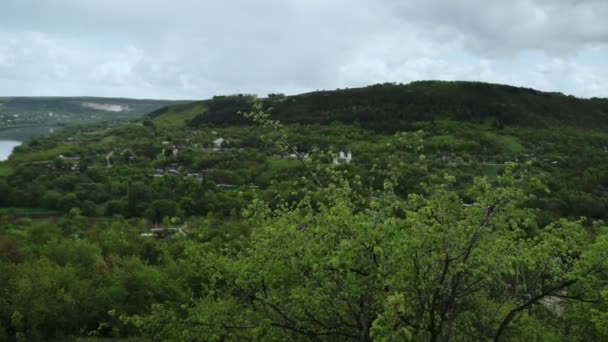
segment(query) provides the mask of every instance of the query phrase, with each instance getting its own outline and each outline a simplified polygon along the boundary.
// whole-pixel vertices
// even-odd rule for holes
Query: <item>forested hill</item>
[[[5,128],[36,125],[49,125],[82,124],[108,120],[114,120],[135,119],[164,106],[173,105],[185,101],[157,100],[118,98],[86,97],[0,97],[0,128]]]
[[[361,88],[341,89],[333,91],[320,91],[291,96],[271,94],[263,100],[265,106],[273,108],[272,115],[284,123],[323,124],[335,121],[346,123],[358,122],[361,126],[380,131],[392,131],[408,128],[413,122],[440,119],[451,119],[478,122],[487,121],[499,127],[510,125],[533,127],[561,124],[585,128],[608,128],[608,99],[582,99],[557,93],[542,92],[533,89],[477,82],[420,81],[405,85],[381,84]],[[160,120],[163,116],[186,119],[189,126],[245,124],[249,122],[236,112],[249,110],[250,96],[244,95],[230,96],[217,96],[210,100],[184,105],[163,108],[149,115]]]
[[[388,85],[286,96],[276,94],[261,100],[283,124],[277,124],[249,95],[231,96],[165,107],[135,121],[112,121],[66,128],[23,142],[0,166],[0,341],[269,341],[608,341],[608,139],[606,99],[585,100],[513,87],[473,83],[420,82],[408,85]],[[250,110],[254,125],[235,113]]]

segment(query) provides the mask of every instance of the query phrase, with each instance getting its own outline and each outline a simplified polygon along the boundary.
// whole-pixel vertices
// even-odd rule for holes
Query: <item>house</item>
[[[175,235],[180,235],[185,236],[187,235],[186,231],[188,227],[187,223],[183,223],[185,224],[180,227],[158,228],[151,228],[148,233],[141,233],[140,236],[145,237],[153,237],[159,239],[166,239],[174,236]]]
[[[310,159],[309,154],[309,153],[298,152],[296,153],[287,153],[279,154],[275,154],[272,156],[276,158],[287,159],[299,159],[308,160]]]
[[[69,156],[65,156],[61,154],[58,157],[58,158],[66,160],[76,161],[80,160],[80,156],[79,155]]]
[[[337,157],[333,159],[333,163],[334,165],[338,165],[344,162],[348,164],[350,164],[352,160],[352,154],[350,151],[346,153],[342,151],[340,151],[338,157]]]
[[[224,139],[220,137],[213,141],[214,146],[217,148],[221,148],[225,141],[226,143],[228,142]]]

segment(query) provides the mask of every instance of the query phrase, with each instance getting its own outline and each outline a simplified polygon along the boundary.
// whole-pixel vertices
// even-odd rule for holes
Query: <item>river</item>
[[[20,145],[29,139],[36,136],[44,136],[53,132],[58,127],[36,126],[32,126],[28,127],[24,127],[5,129],[0,130],[0,161],[7,160],[15,147]]]
[[[3,160],[9,159],[8,158],[12,152],[14,147],[18,146],[22,143],[20,141],[12,140],[0,140],[0,161],[5,161]]]

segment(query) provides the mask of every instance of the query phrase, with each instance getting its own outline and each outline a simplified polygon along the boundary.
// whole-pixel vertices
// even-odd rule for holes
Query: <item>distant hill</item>
[[[0,128],[40,125],[53,125],[82,124],[108,120],[123,120],[139,118],[150,112],[162,107],[179,103],[185,103],[185,101],[157,100],[116,98],[80,97],[0,97]]]
[[[265,106],[274,108],[271,115],[285,123],[320,124],[336,121],[346,123],[357,123],[364,127],[380,131],[392,131],[409,128],[415,121],[431,121],[437,119],[451,119],[465,121],[488,122],[499,127],[513,125],[539,127],[558,124],[592,128],[608,128],[608,99],[582,99],[557,93],[544,92],[533,89],[477,82],[420,81],[404,85],[388,84],[379,84],[361,88],[341,89],[333,91],[319,91],[291,96],[272,94],[262,100]],[[248,120],[235,113],[249,110],[251,97],[246,95],[217,96],[209,100],[162,108],[148,115],[158,121],[180,120],[188,126],[249,124]]]

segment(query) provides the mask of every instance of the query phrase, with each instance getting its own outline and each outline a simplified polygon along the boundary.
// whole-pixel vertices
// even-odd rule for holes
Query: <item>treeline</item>
[[[412,124],[418,121],[430,121],[438,119],[448,119],[477,122],[489,122],[499,128],[508,125],[535,127],[547,126],[556,124],[571,125],[578,127],[596,128],[608,126],[608,106],[603,99],[586,100],[560,94],[542,92],[531,89],[475,82],[451,82],[423,81],[405,85],[381,84],[360,88],[344,89],[333,91],[320,91],[293,96],[286,96],[274,94],[263,101],[266,108],[273,108],[271,115],[285,124],[297,123],[304,124],[326,124],[336,121],[349,124],[356,123],[366,128],[384,132],[393,132],[399,130],[412,129]],[[201,113],[189,122],[190,126],[195,127],[203,125],[240,125],[249,123],[236,112],[250,110],[251,96],[241,95],[216,97],[207,101],[209,108],[206,112]],[[187,104],[181,110],[188,110]]]

